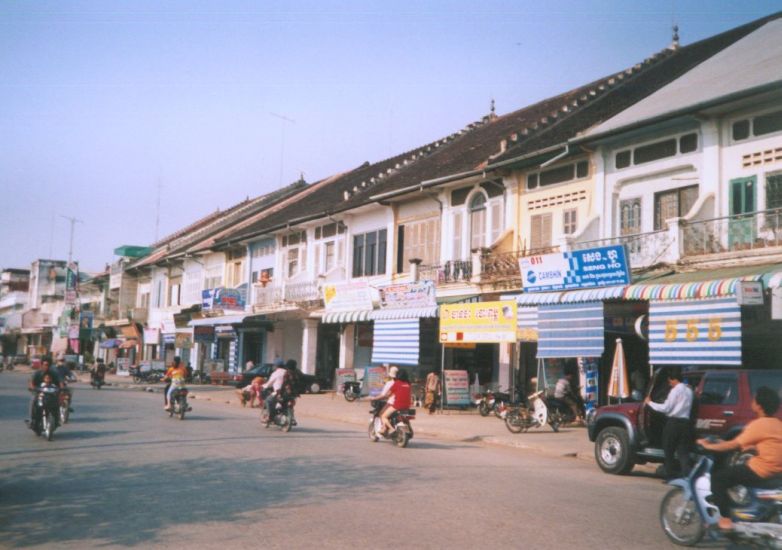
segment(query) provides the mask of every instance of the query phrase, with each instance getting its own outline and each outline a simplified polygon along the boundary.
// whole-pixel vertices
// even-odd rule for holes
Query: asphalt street
[[[162,395],[124,388],[91,389],[85,384],[76,384],[72,421],[55,433],[52,443],[35,436],[23,422],[29,401],[25,374],[0,373],[0,546],[15,548],[228,548],[256,546],[271,548],[444,548],[475,548],[480,547],[609,549],[613,548],[671,548],[660,528],[656,512],[667,487],[643,474],[626,477],[607,476],[587,462],[477,444],[416,437],[407,449],[396,448],[388,441],[373,443],[355,426],[302,416],[291,433],[261,428],[257,411],[194,400],[192,413],[183,421],[170,418],[162,411]]]

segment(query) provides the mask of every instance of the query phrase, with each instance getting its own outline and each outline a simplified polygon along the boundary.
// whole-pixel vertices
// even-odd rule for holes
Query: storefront
[[[318,342],[324,342],[329,334],[334,335],[335,329],[326,325],[334,325],[339,338],[338,363],[322,367],[331,370],[328,378],[336,379],[335,370],[348,368],[361,369],[371,366],[373,343],[373,322],[370,317],[374,310],[374,305],[380,298],[373,299],[373,295],[377,295],[377,289],[371,289],[365,281],[331,284],[323,286],[325,308],[318,329]]]

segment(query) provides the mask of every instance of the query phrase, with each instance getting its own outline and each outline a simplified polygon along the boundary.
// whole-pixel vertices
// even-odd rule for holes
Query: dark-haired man
[[[764,480],[782,474],[782,421],[774,416],[779,408],[780,400],[778,393],[765,385],[758,388],[752,403],[752,410],[758,417],[747,424],[741,433],[735,439],[713,443],[705,439],[699,439],[698,443],[705,449],[718,452],[725,452],[750,448],[755,448],[758,454],[752,457],[745,463],[721,468],[712,474],[711,481],[714,503],[719,507],[721,516],[719,523],[720,529],[729,530],[733,527],[730,511],[730,498],[727,490],[736,485],[751,487],[763,484]]]
[[[665,414],[667,418],[662,435],[662,444],[665,456],[664,461],[664,474],[667,480],[677,476],[676,460],[677,454],[680,469],[678,473],[685,475],[689,472],[690,466],[689,453],[693,438],[691,414],[693,399],[693,391],[688,385],[682,382],[681,368],[676,367],[670,367],[667,372],[668,382],[671,387],[665,402],[661,404],[653,402],[649,396],[645,400],[645,404],[656,411]]]

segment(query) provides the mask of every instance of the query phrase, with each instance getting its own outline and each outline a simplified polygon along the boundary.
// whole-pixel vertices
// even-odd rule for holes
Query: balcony
[[[678,259],[678,248],[675,237],[676,233],[667,229],[656,231],[627,235],[611,238],[579,242],[570,244],[572,250],[618,245],[625,245],[628,255],[629,266],[635,269],[649,267],[662,263],[675,263]]]
[[[421,265],[419,268],[419,277],[423,280],[434,280],[438,285],[452,283],[469,283],[472,276],[472,261],[452,260],[440,265]]]
[[[756,251],[760,255],[782,246],[782,208],[690,222],[681,225],[682,252],[686,256],[695,256],[736,252]],[[781,252],[775,249],[775,253]]]
[[[135,322],[143,323],[147,321],[148,315],[148,308],[141,308],[135,307],[137,308],[132,308],[128,310],[130,319]]]
[[[316,305],[322,301],[318,282],[314,280],[291,283],[286,282],[280,285],[274,284],[267,284],[265,287],[260,285],[254,285],[253,307],[264,308],[282,307],[289,304],[304,305]]]

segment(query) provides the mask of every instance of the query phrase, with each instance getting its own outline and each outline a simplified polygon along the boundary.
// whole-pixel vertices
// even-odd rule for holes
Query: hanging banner
[[[604,315],[604,302],[585,302],[583,303],[544,305],[538,306],[538,330],[539,336],[537,354],[537,358],[560,358],[599,357],[603,355],[605,330]]]
[[[517,306],[516,301],[497,301],[472,303],[444,304],[440,306],[440,343],[496,343],[503,342],[512,343],[516,342]]]
[[[467,370],[444,370],[445,404],[451,406],[466,406],[470,405],[469,384],[469,375]]]
[[[72,262],[67,265],[66,271],[65,292],[65,303],[69,305],[76,305],[78,302],[78,264]]]
[[[524,256],[519,261],[524,292],[541,292],[623,285],[630,284],[630,271],[624,245],[610,246],[534,256]]]
[[[593,357],[589,358],[582,357],[578,359],[580,378],[583,382],[582,396],[584,400],[585,410],[586,415],[592,410],[596,408],[598,404],[599,360]]]
[[[406,283],[383,286],[379,288],[381,309],[415,308],[436,307],[436,300],[434,282],[430,280]]]
[[[197,326],[193,327],[194,337],[194,341],[198,343],[214,343],[215,339],[215,327],[212,325],[206,325],[202,326]]]
[[[356,282],[327,285],[323,286],[325,309],[330,312],[337,311],[353,311],[372,310],[373,306],[370,287],[366,281],[358,281]]]

